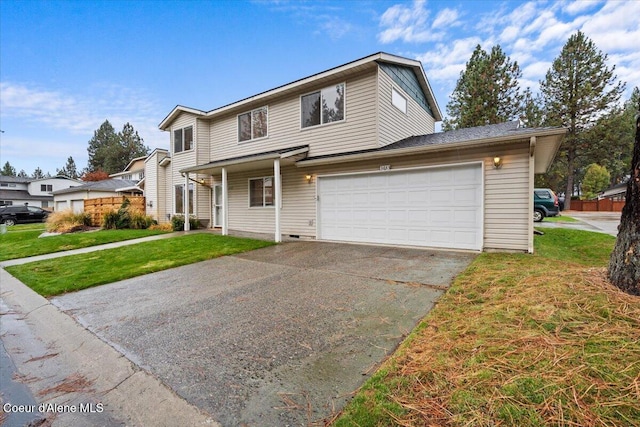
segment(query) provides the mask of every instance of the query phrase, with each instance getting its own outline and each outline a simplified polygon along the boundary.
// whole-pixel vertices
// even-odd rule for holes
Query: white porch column
[[[221,172],[222,174],[222,231],[222,235],[228,235],[228,186],[227,171],[225,167],[223,167]]]
[[[185,179],[183,199],[184,217],[184,231],[190,231],[189,212],[189,175],[188,171],[185,175]]]
[[[280,210],[281,202],[281,190],[280,161],[279,157],[274,160],[274,194],[275,216],[275,242],[279,243],[282,239],[281,238]]]

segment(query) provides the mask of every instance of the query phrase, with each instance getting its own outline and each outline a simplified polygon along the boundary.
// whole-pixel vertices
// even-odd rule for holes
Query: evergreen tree
[[[635,131],[633,123],[637,106],[640,101],[640,91],[637,86],[633,91],[630,99],[625,102],[622,108],[615,107],[610,113],[598,118],[596,125],[585,134],[586,148],[585,163],[599,163],[607,168],[611,175],[610,186],[626,181],[628,173],[628,166],[631,161]]]
[[[21,169],[19,173],[18,172],[17,177],[23,178],[27,178],[29,177],[26,172],[22,169]]]
[[[76,165],[72,157],[70,157],[72,156],[68,157],[67,162],[63,168],[61,169],[56,169],[56,174],[58,175],[62,175],[70,178],[77,179],[79,175],[77,169]]]
[[[98,129],[94,131],[94,135],[89,142],[88,150],[88,171],[94,171],[100,169],[104,169],[105,164],[114,151],[117,151],[118,141],[118,137],[113,127],[108,120],[105,120]],[[113,171],[107,171],[110,173],[115,173],[120,171],[118,169]]]
[[[16,175],[16,171],[14,167],[10,165],[9,161],[7,161],[4,165],[0,172],[1,175],[15,177]]]
[[[449,118],[443,121],[443,129],[448,130],[500,123],[517,118],[522,114],[522,108],[523,96],[520,92],[518,81],[522,74],[517,62],[511,62],[510,58],[506,56],[499,45],[493,47],[490,54],[485,51],[478,44],[466,66],[465,70],[461,72],[460,77],[446,107]]]
[[[624,89],[624,84],[618,81],[614,74],[615,66],[610,69],[606,66],[607,55],[598,50],[593,42],[581,32],[571,36],[541,83],[541,92],[544,100],[547,125],[568,127],[568,132],[562,144],[557,158],[566,163],[566,178],[565,209],[570,209],[570,199],[574,192],[577,174],[580,170],[582,158],[588,147],[585,134],[594,124],[599,116],[610,111],[618,101]]]
[[[33,173],[32,176],[34,179],[41,179],[45,177],[45,176],[41,168],[37,167]]]
[[[149,153],[150,149],[143,144],[143,140],[130,123],[126,123],[121,132],[117,133],[107,119],[94,134],[93,138],[89,142],[89,146],[87,150],[89,155],[89,160],[87,170],[91,172],[102,170],[109,174],[121,172],[133,158],[145,156]]]

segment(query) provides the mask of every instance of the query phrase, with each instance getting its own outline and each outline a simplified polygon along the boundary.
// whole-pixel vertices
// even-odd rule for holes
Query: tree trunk
[[[626,202],[622,211],[621,222],[618,229],[618,234],[615,246],[611,255],[608,274],[611,283],[627,293],[640,296],[640,111],[636,118],[636,131],[630,178],[627,184],[626,197]]]
[[[574,186],[575,164],[575,148],[571,146],[567,151],[567,172],[568,170],[567,179],[567,185],[565,195],[564,210],[571,210],[571,198],[574,192]]]

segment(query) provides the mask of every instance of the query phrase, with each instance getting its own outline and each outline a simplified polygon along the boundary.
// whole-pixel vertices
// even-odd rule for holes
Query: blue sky
[[[119,132],[126,121],[132,124],[150,148],[169,148],[169,134],[158,131],[158,124],[178,104],[206,111],[380,51],[421,60],[443,114],[460,72],[478,43],[486,50],[497,44],[522,67],[521,86],[538,90],[538,84],[570,35],[582,29],[609,58],[609,66],[615,65],[618,77],[627,83],[627,97],[640,80],[640,19],[640,1],[419,1],[305,1],[267,0],[245,1],[150,0],[128,1],[72,1],[0,0],[0,130],[0,164],[8,162],[30,174],[38,167],[53,174],[72,155],[79,169],[87,166],[87,144],[101,123],[107,118]]]

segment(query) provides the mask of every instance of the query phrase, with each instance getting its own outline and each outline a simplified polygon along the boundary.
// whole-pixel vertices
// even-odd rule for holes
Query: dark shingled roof
[[[138,180],[112,179],[97,181],[88,182],[82,185],[56,191],[53,192],[54,195],[70,193],[78,191],[84,191],[88,190],[99,191],[111,191],[115,192],[116,189],[135,186],[138,184]]]
[[[518,121],[512,121],[503,123],[467,128],[424,135],[412,136],[379,148],[332,154],[320,156],[309,157],[302,161],[311,160],[349,155],[388,151],[392,150],[424,146],[443,145],[478,140],[508,137],[522,137],[553,128],[529,128],[525,127]]]

